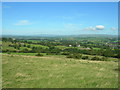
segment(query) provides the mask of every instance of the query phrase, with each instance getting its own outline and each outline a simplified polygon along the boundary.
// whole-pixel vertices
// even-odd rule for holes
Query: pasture
[[[55,56],[55,55],[39,57],[30,55],[28,55],[2,54],[2,74],[3,80],[2,87],[5,88],[117,88],[118,86],[118,72],[117,70],[118,66],[118,62],[112,61],[93,61],[87,60],[75,59],[67,58],[63,56]]]

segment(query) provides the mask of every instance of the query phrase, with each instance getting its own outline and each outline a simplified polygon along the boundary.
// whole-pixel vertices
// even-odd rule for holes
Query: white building
[[[77,47],[80,47],[80,45],[77,45]]]

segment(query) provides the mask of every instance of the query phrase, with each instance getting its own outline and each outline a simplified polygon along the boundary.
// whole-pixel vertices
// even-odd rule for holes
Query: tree
[[[92,57],[91,60],[100,60],[100,58],[96,56],[94,57]]]
[[[26,48],[22,50],[22,52],[27,53],[29,53],[29,50]]]
[[[39,53],[37,54],[35,55],[37,56],[43,56],[43,54]]]
[[[82,56],[82,59],[89,59],[89,57],[87,56]]]

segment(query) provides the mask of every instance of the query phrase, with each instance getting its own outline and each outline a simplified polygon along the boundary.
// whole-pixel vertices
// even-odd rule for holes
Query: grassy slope
[[[59,56],[59,57],[52,56],[46,57],[47,56],[42,57],[30,56],[21,55],[23,56],[17,55],[7,55],[3,54],[3,88],[9,88],[7,87],[18,88],[116,88],[118,84],[117,82],[118,76],[118,72],[113,69],[116,69],[118,65],[117,62],[109,61],[93,61],[69,59],[64,57]]]

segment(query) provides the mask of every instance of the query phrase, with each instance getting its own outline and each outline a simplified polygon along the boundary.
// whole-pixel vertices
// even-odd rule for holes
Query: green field
[[[58,55],[58,56],[53,55],[49,56],[38,57],[33,55],[26,55],[20,54],[22,55],[8,54],[2,54],[2,71],[3,71],[2,75],[3,79],[3,83],[2,84],[3,88],[117,88],[118,86],[118,72],[117,70],[118,66],[118,62],[112,61],[95,61],[76,59],[70,59],[63,56]]]

